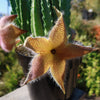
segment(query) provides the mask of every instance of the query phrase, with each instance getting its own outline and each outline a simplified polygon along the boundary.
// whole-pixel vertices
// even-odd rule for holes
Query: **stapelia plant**
[[[16,26],[13,24],[12,25],[12,21],[18,16],[16,15],[12,15],[10,16],[5,16],[0,19],[0,45],[3,50],[7,52],[11,51],[16,42],[15,41],[16,38],[20,35],[24,33],[25,33],[25,31],[20,29]]]
[[[28,37],[23,45],[34,50],[37,54],[34,58],[31,63],[31,68],[26,79],[24,83],[26,83],[30,81],[30,80],[34,80],[38,78],[40,76],[44,74],[50,69],[50,71],[53,77],[56,82],[60,87],[62,90],[64,94],[65,92],[64,84],[65,68],[66,60],[77,57],[79,57],[92,51],[97,50],[89,47],[87,47],[81,46],[67,43],[66,29],[65,26],[62,13],[60,13],[59,19],[57,21],[55,25],[50,32],[49,36],[48,38],[40,37],[42,38],[38,37],[36,38]]]

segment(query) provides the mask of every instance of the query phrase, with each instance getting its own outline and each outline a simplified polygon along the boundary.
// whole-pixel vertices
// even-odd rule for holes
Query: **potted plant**
[[[52,2],[51,2],[47,0],[40,0],[42,1],[36,0],[19,0],[21,1],[10,0],[12,7],[12,12],[13,14],[17,14],[18,16],[16,20],[16,24],[21,28],[28,31],[18,31],[14,29],[11,24],[9,27],[13,29],[15,34],[14,33],[14,38],[12,36],[9,40],[8,38],[4,41],[9,41],[14,39],[14,43],[13,45],[11,44],[7,44],[2,40],[4,40],[6,36],[8,36],[13,32],[10,33],[10,28],[7,32],[6,30],[7,35],[5,36],[6,35],[0,35],[0,43],[1,47],[5,50],[1,44],[4,43],[6,47],[7,46],[8,46],[7,50],[11,50],[12,48],[15,43],[15,38],[18,37],[18,36],[22,33],[26,32],[27,33],[21,35],[20,38],[23,45],[16,47],[16,52],[17,52],[20,63],[23,67],[23,70],[25,74],[26,78],[26,79],[23,84],[24,84],[32,80],[34,80],[32,82],[28,84],[31,98],[37,100],[43,99],[44,100],[56,100],[60,99],[61,100],[71,98],[72,93],[76,83],[77,68],[80,63],[81,58],[76,58],[93,51],[98,49],[87,47],[86,47],[68,42],[67,35],[66,33],[70,33],[70,27],[69,29],[70,19],[70,0],[62,0],[61,2],[56,0],[56,1],[52,0]],[[48,31],[50,31],[49,36],[48,38],[41,37],[39,38],[35,36],[48,36]],[[57,17],[58,17],[58,19],[54,26],[53,26],[54,22]],[[64,14],[58,10],[56,8],[60,9],[64,11]],[[53,5],[56,6],[55,11],[54,13]],[[6,18],[5,18],[7,23],[9,21],[8,17]],[[19,32],[20,33],[16,37],[17,32]],[[5,22],[5,20],[4,19],[1,23]],[[31,34],[32,32],[32,36],[30,36]],[[74,61],[74,65],[72,65],[73,63]],[[37,79],[38,77],[38,81],[36,81]],[[51,30],[52,25],[53,27]],[[52,78],[50,76],[51,74]],[[14,16],[16,15],[11,15]],[[10,49],[8,48],[11,47]],[[69,60],[72,59],[74,60]]]

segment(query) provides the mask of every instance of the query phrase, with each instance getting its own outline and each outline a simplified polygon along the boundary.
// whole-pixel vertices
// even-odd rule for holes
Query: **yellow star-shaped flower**
[[[31,80],[34,80],[40,76],[44,74],[50,69],[50,71],[53,77],[56,82],[61,88],[64,94],[65,92],[64,84],[65,68],[66,60],[71,59],[77,57],[79,57],[92,51],[96,49],[89,48],[91,47],[87,47],[71,44],[67,43],[66,29],[65,26],[63,18],[63,15],[61,14],[55,25],[50,32],[49,37],[48,39],[43,37],[37,38],[28,37],[23,45],[34,50],[37,54],[33,59],[31,63],[31,68],[25,81],[25,83]]]

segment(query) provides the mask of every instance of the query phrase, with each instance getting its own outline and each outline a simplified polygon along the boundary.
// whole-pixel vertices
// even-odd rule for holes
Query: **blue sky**
[[[8,6],[7,0],[0,0],[0,13],[6,14],[10,14],[11,8],[10,6],[8,9],[7,4]]]

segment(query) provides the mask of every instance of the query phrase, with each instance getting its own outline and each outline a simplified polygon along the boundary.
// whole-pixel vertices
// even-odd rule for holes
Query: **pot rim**
[[[18,55],[29,58],[33,58],[34,56],[35,55],[35,52],[30,49],[26,47],[21,44],[22,45],[19,45],[15,47],[15,51]],[[19,52],[17,48],[19,47],[24,47],[24,48],[28,50],[26,51],[30,50],[28,51],[32,52],[32,54],[34,54],[33,56],[32,56],[27,55],[27,56],[22,53],[20,51]]]

